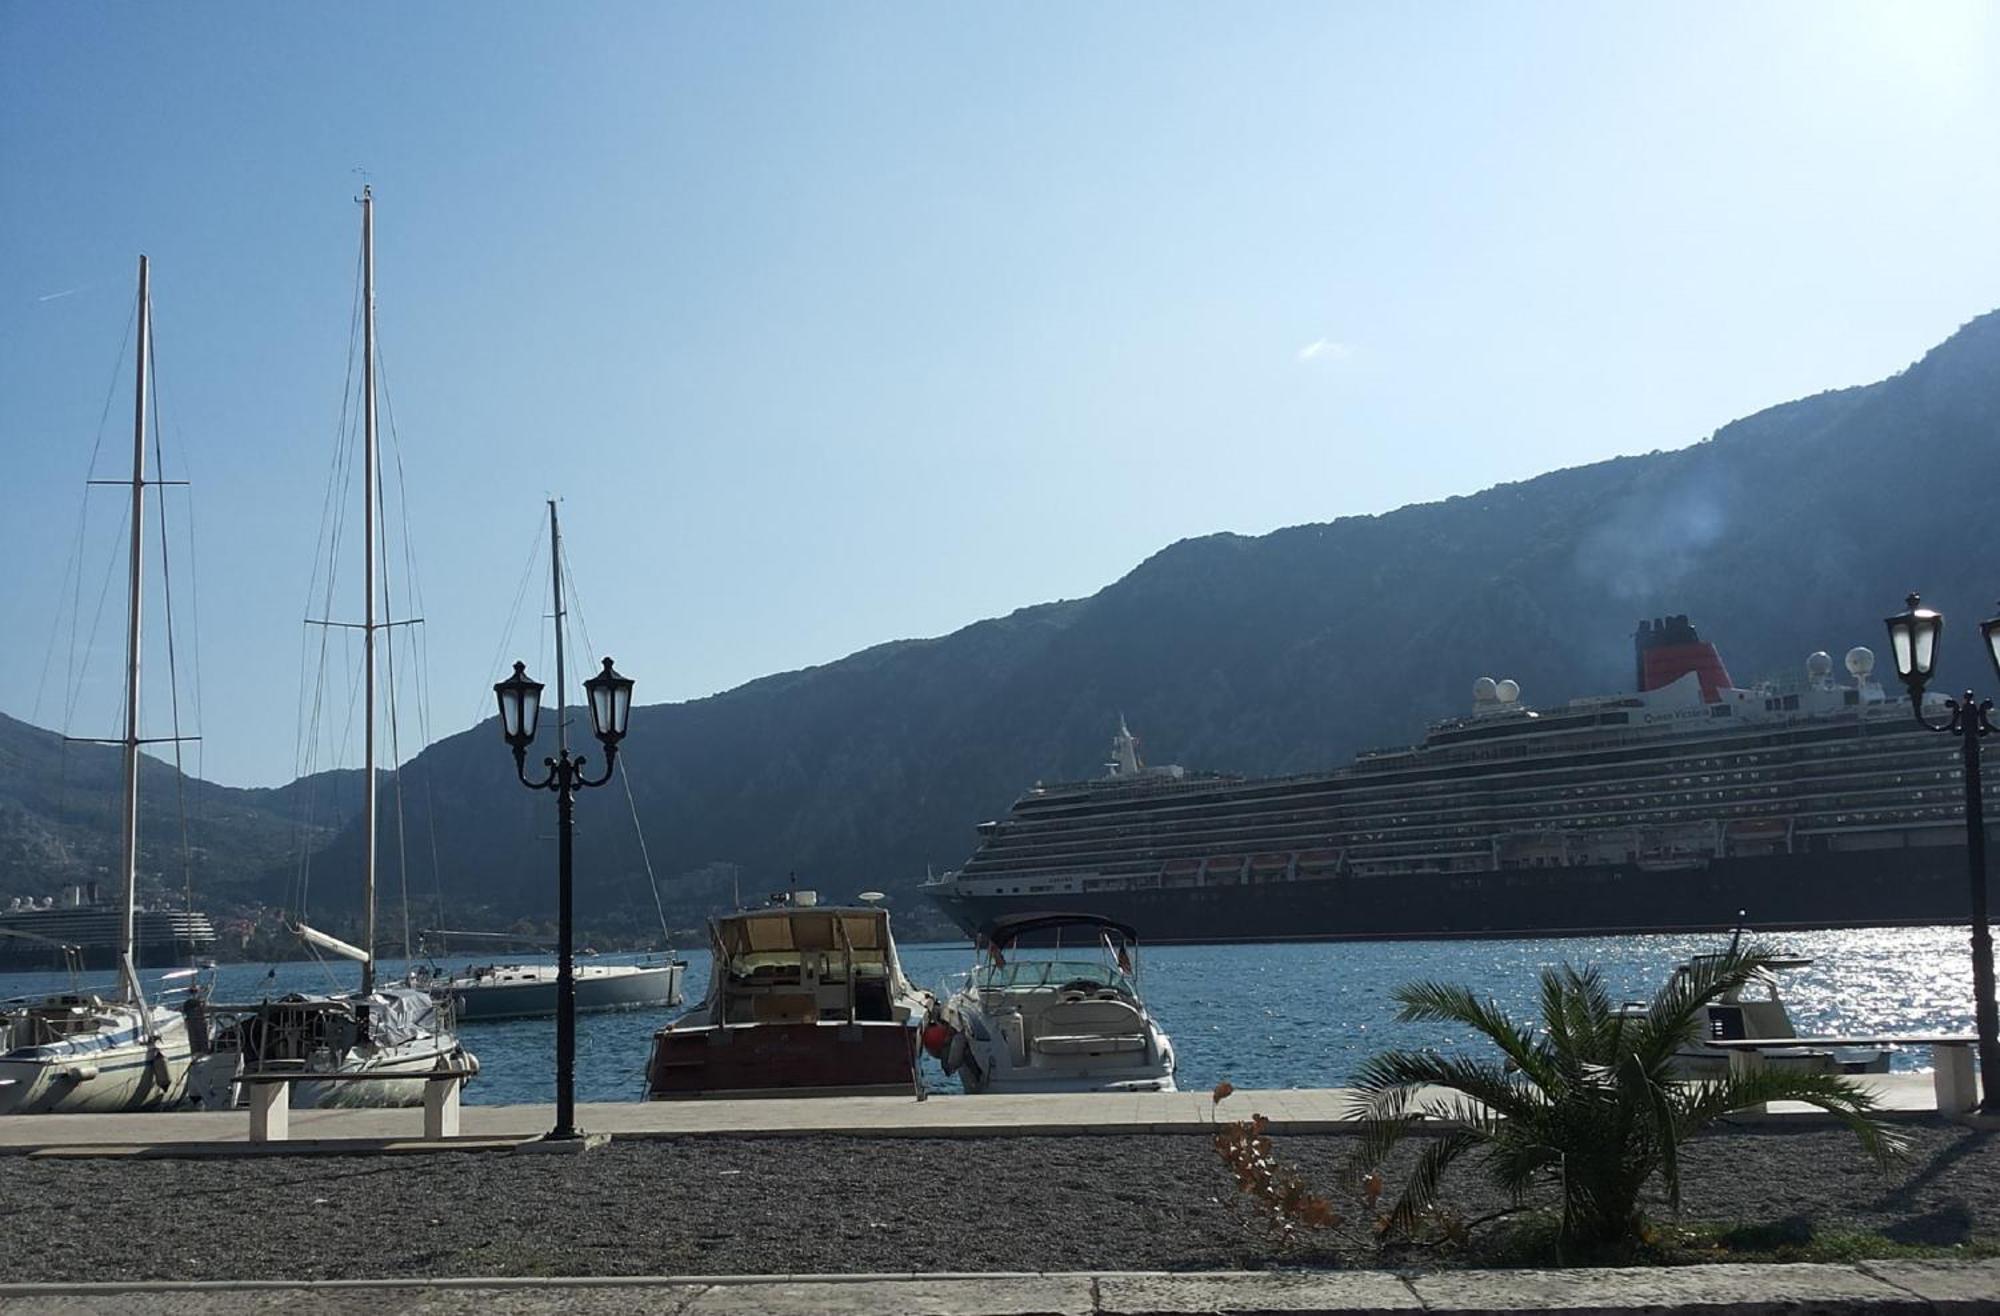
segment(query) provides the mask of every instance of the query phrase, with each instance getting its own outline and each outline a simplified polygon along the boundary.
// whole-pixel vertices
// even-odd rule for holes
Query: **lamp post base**
[[[517,1144],[513,1150],[518,1154],[579,1154],[610,1142],[610,1134],[574,1132],[563,1137],[552,1133]]]

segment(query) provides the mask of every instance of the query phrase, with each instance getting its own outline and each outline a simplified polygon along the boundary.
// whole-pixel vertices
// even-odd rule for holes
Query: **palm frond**
[[[1395,1051],[1368,1058],[1357,1070],[1353,1081],[1364,1094],[1404,1088],[1439,1087],[1454,1090],[1511,1118],[1532,1119],[1547,1103],[1547,1097],[1524,1074],[1510,1073],[1494,1062],[1440,1053]]]
[[[1387,1230],[1407,1236],[1414,1233],[1420,1218],[1434,1208],[1443,1174],[1453,1161],[1479,1144],[1480,1138],[1474,1131],[1462,1129],[1440,1135],[1420,1154],[1411,1174],[1387,1219]]]
[[[1642,1050],[1663,1062],[1695,1037],[1703,1008],[1767,971],[1773,953],[1759,944],[1698,958],[1672,976],[1656,994],[1640,1032]]]
[[[1463,986],[1431,980],[1410,984],[1396,990],[1392,997],[1401,1007],[1397,1017],[1401,1022],[1454,1023],[1476,1030],[1493,1042],[1514,1064],[1540,1084],[1548,1081],[1549,1054],[1530,1029],[1513,1021],[1495,1002],[1480,999]]]
[[[1772,1067],[1733,1073],[1684,1089],[1677,1124],[1680,1136],[1688,1136],[1730,1112],[1780,1101],[1807,1103],[1834,1116],[1855,1135],[1878,1165],[1884,1165],[1907,1149],[1908,1138],[1870,1117],[1881,1108],[1874,1094],[1849,1076]]]

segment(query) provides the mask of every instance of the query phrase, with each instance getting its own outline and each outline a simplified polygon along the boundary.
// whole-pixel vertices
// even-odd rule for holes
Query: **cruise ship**
[[[1302,775],[1254,778],[1145,766],[1122,719],[1106,777],[1032,788],[1003,819],[979,824],[977,852],[961,867],[922,889],[970,934],[1003,916],[1048,911],[1095,913],[1129,926],[1150,943],[1606,934],[1751,926],[1776,929],[1964,922],[1969,910],[1958,740],[1918,728],[1906,698],[1884,695],[1868,648],[1849,650],[1842,679],[1827,652],[1810,654],[1801,679],[1740,689],[1685,615],[1641,621],[1635,636],[1636,691],[1532,709],[1513,680],[1477,679],[1470,713],[1433,724],[1420,745],[1362,753],[1348,766]],[[1988,784],[1988,817],[2000,791]]]
[[[0,972],[32,972],[64,969],[66,947],[79,951],[81,969],[96,970],[115,969],[122,935],[122,905],[101,898],[96,882],[68,887],[57,897],[14,897],[0,908]],[[213,951],[217,937],[208,915],[195,910],[137,908],[135,912],[134,955],[141,969],[183,964]]]

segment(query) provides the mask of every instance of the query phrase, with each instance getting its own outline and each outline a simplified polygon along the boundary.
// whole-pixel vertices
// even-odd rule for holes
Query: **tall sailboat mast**
[[[122,884],[121,975],[125,998],[136,1001],[139,994],[134,960],[140,739],[140,666],[143,582],[142,549],[143,540],[145,444],[150,332],[149,265],[147,256],[139,256],[135,406],[130,518],[125,723],[123,743],[123,803],[121,847]]]
[[[564,637],[565,621],[562,594],[561,559],[561,544],[556,499],[550,498],[548,502],[550,520],[552,583],[555,634],[556,694],[556,728],[559,754],[566,750],[566,685]]]
[[[364,859],[364,917],[361,991],[370,994],[375,986],[377,818],[375,693],[377,676],[375,655],[376,615],[376,500],[377,436],[374,332],[375,328],[374,265],[372,218],[372,189],[365,184],[362,196],[364,336],[364,575],[366,598],[363,627],[365,708],[363,829]]]

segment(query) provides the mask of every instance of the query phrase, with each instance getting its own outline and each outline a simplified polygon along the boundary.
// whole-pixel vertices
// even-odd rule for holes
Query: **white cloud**
[[[1325,338],[1321,338],[1299,349],[1296,354],[1296,359],[1300,362],[1311,362],[1316,360],[1335,361],[1349,359],[1353,354],[1353,349],[1347,344]]]

